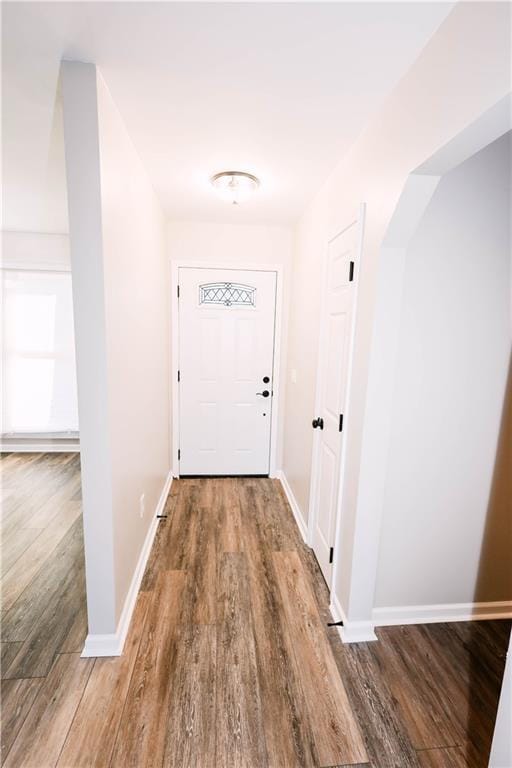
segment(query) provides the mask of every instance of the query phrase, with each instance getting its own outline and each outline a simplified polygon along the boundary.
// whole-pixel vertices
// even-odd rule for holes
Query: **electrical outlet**
[[[145,493],[141,494],[139,502],[139,506],[140,518],[143,518],[145,511]]]

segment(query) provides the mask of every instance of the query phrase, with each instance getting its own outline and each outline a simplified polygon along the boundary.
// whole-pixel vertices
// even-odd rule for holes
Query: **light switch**
[[[295,384],[297,381],[297,374],[296,369],[291,369],[291,382]]]

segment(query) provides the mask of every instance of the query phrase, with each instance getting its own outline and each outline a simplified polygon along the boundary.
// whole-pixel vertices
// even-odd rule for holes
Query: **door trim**
[[[343,417],[343,429],[344,437],[342,441],[338,467],[339,479],[338,491],[336,503],[336,515],[334,539],[333,545],[339,544],[344,491],[344,473],[346,458],[346,447],[351,424],[350,413],[351,391],[355,332],[358,304],[360,276],[365,224],[366,204],[362,202],[344,226],[340,227],[328,240],[324,249],[322,276],[320,329],[319,336],[319,355],[317,365],[316,387],[315,394],[315,414],[320,413],[324,362],[322,338],[326,327],[326,315],[323,309],[326,305],[327,279],[327,252],[329,244],[356,222],[359,226],[359,234],[357,248],[357,259],[355,264],[354,299],[349,346],[346,402]],[[308,515],[308,546],[313,547],[313,537],[316,520],[316,498],[318,479],[320,441],[316,431],[313,445]],[[334,546],[333,564],[329,588],[331,592],[336,581],[339,559],[340,546]]]
[[[179,438],[179,389],[176,385],[179,365],[179,310],[177,288],[180,268],[203,269],[223,269],[243,272],[247,271],[276,272],[276,291],[273,366],[273,396],[270,435],[270,448],[269,477],[274,478],[278,477],[279,468],[278,459],[279,416],[281,411],[281,366],[284,271],[286,267],[282,264],[250,263],[238,264],[231,262],[218,262],[170,259],[171,279],[170,283],[171,297],[170,307],[171,341],[170,370],[170,400],[171,438],[170,451],[173,477],[179,477],[179,462],[178,458]]]

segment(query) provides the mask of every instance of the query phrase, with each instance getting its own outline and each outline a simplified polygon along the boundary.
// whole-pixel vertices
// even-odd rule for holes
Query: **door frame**
[[[276,286],[273,361],[272,381],[273,385],[272,410],[270,433],[270,446],[269,477],[276,478],[279,470],[277,444],[279,433],[279,416],[281,409],[281,363],[283,316],[283,294],[285,265],[273,263],[240,263],[194,260],[170,259],[171,279],[170,283],[171,297],[170,316],[171,330],[170,381],[171,382],[170,395],[171,442],[170,449],[172,473],[174,477],[179,477],[179,459],[178,461],[180,411],[179,406],[179,388],[176,386],[179,366],[179,305],[177,290],[180,268],[201,269],[224,269],[228,270],[272,272],[276,273]]]
[[[331,243],[354,223],[359,225],[356,262],[354,266],[354,296],[352,321],[350,331],[348,362],[346,402],[343,417],[343,436],[338,467],[339,481],[336,505],[334,544],[338,543],[340,537],[344,490],[344,482],[346,458],[346,446],[351,424],[350,409],[355,333],[359,293],[359,288],[364,238],[366,207],[366,203],[362,202],[343,226],[339,227],[328,240],[324,250],[321,296],[321,310],[315,397],[315,417],[320,413],[325,351],[322,341],[326,332],[327,317],[325,312],[327,289],[328,248]],[[313,547],[313,537],[316,520],[316,496],[318,485],[320,442],[320,435],[315,432],[312,455],[310,492],[309,497],[307,541],[309,546]],[[335,583],[338,569],[340,546],[334,546],[333,564],[329,586],[330,592]]]

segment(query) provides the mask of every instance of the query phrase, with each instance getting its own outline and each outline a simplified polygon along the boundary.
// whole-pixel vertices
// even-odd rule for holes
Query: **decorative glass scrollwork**
[[[199,286],[199,304],[219,305],[230,306],[255,306],[255,302],[256,288],[247,285],[225,282],[203,284]]]

